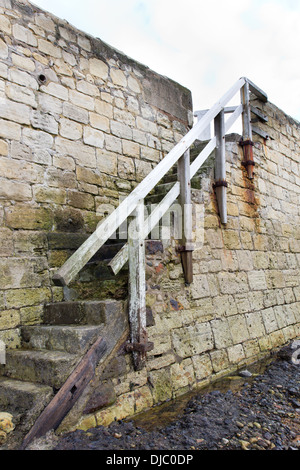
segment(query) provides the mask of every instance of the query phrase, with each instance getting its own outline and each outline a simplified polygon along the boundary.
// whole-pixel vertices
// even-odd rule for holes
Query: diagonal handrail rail
[[[223,95],[221,99],[214,104],[192,128],[150,173],[120,204],[115,210],[100,223],[95,231],[64,264],[53,277],[53,282],[57,285],[61,285],[66,286],[74,279],[77,274],[95,254],[101,247],[115,232],[137,207],[140,203],[190,147],[207,127],[219,114],[236,94],[247,84],[249,89],[264,101],[267,100],[265,93],[245,77],[242,77]],[[196,173],[202,164],[216,146],[216,139],[215,136],[191,165],[191,177]],[[227,128],[232,125],[242,112],[245,113],[245,104],[236,108],[229,120]],[[178,192],[180,189],[177,184]],[[177,189],[173,194],[177,193]]]

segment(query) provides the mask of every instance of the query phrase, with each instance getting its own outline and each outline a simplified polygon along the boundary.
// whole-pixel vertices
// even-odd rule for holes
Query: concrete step
[[[53,396],[53,391],[52,387],[46,385],[36,384],[19,380],[0,377],[0,409],[13,414],[21,414],[34,408],[43,409]]]
[[[44,311],[44,315],[43,320],[44,324],[53,325],[100,325],[106,322],[107,317],[116,313],[119,313],[123,306],[123,302],[112,299],[113,300],[91,301],[60,302],[46,305]]]
[[[46,325],[35,326],[30,326],[22,327],[21,331],[22,345],[24,349],[31,349],[64,351],[71,354],[84,354],[88,349],[100,335],[102,328],[101,326],[88,325],[82,326]]]
[[[66,380],[80,359],[80,356],[60,351],[38,350],[25,350],[20,349],[16,350],[8,350],[6,356],[6,364],[1,366],[0,367],[0,375],[6,377],[24,381],[49,385],[50,386],[59,389]]]

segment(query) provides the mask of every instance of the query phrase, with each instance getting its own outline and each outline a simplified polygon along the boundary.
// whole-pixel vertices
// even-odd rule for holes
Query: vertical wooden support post
[[[216,117],[214,122],[216,141],[216,149],[215,172],[215,180],[214,187],[216,194],[221,222],[221,223],[226,224],[227,222],[227,194],[226,190],[227,186],[226,177],[226,166],[225,143],[225,130],[224,109]]]
[[[138,204],[136,209],[129,219],[128,234],[128,249],[129,271],[129,318],[131,333],[131,342],[127,346],[127,350],[133,353],[134,366],[136,370],[140,370],[145,366],[146,360],[146,352],[152,349],[152,344],[147,342],[146,319],[146,291],[145,268],[145,252],[144,229],[144,201],[142,200]]]
[[[249,83],[246,81],[245,85],[241,89],[241,102],[243,106],[242,120],[243,126],[243,138],[240,143],[243,148],[244,160],[242,163],[246,168],[249,179],[253,179],[254,177],[253,170],[255,165],[253,157],[253,146],[254,144],[252,140],[251,114],[250,102],[250,98]]]
[[[193,250],[192,235],[192,209],[191,192],[190,169],[190,152],[188,149],[178,161],[178,179],[180,183],[180,192],[179,199],[182,211],[182,229],[181,246],[179,249],[181,253],[181,257],[185,280],[186,284],[191,284],[193,280],[193,273],[192,254]]]

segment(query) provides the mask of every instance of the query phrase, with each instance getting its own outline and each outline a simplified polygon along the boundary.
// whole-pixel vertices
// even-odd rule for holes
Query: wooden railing
[[[74,279],[77,274],[124,222],[128,219],[128,241],[110,263],[111,270],[117,274],[125,263],[129,261],[129,318],[131,329],[131,342],[127,348],[133,352],[135,368],[139,369],[144,366],[146,358],[146,352],[154,346],[147,341],[146,322],[145,281],[145,239],[178,197],[182,208],[182,228],[181,253],[185,279],[189,285],[192,281],[193,276],[192,269],[192,237],[191,186],[190,181],[214,149],[216,149],[215,174],[215,187],[221,222],[227,224],[226,200],[225,135],[235,122],[242,114],[243,134],[244,164],[247,168],[249,178],[253,177],[252,129],[251,125],[249,92],[254,93],[260,100],[267,102],[267,95],[249,80],[244,77],[238,80],[212,108],[201,113],[201,117],[193,127],[150,173],[107,218],[100,223],[95,231],[65,263],[53,277],[53,282],[57,285],[67,285]],[[178,180],[164,198],[154,209],[145,221],[144,216],[144,199],[157,184],[176,163],[178,163]],[[215,135],[191,164],[189,149],[210,124],[214,122]],[[225,108],[231,100],[240,91],[241,104],[235,107]],[[230,116],[225,123],[224,113],[230,113]]]

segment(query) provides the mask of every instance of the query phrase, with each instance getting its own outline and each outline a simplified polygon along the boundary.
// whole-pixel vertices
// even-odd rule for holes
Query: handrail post
[[[181,223],[182,231],[181,245],[179,248],[180,251],[185,280],[186,284],[191,284],[193,281],[193,273],[192,254],[193,250],[192,235],[192,210],[191,191],[190,168],[190,150],[188,149],[178,161],[178,179],[180,183],[180,192],[179,199],[182,211],[182,225]]]
[[[146,352],[152,349],[153,345],[147,341],[146,320],[146,290],[145,267],[145,251],[144,228],[144,201],[140,200],[134,212],[129,216],[128,233],[128,249],[129,271],[129,318],[131,334],[131,342],[127,344],[127,351],[133,353],[133,358],[135,370],[140,370],[145,366],[146,360]]]
[[[226,165],[225,142],[225,130],[224,109],[216,117],[214,122],[216,141],[216,148],[215,171],[215,180],[214,187],[218,204],[219,212],[221,223],[226,224],[227,222],[227,195],[226,190],[227,186],[226,177]]]
[[[240,143],[243,148],[244,161],[242,162],[243,166],[247,169],[247,172],[249,179],[253,179],[254,176],[253,171],[255,164],[253,158],[253,146],[251,120],[250,94],[249,84],[247,80],[244,85],[241,89],[241,102],[243,106],[242,120],[243,128],[243,138]]]

